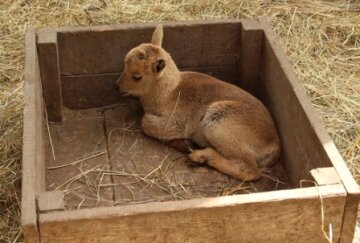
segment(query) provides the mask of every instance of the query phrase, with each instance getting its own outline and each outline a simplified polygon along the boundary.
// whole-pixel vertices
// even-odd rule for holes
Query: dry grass
[[[48,143],[47,149],[50,159],[47,165],[47,175],[51,182],[47,190],[63,190],[65,198],[65,210],[103,206],[137,204],[151,202],[171,201],[198,198],[224,196],[290,188],[285,173],[279,164],[270,169],[263,169],[264,179],[253,183],[249,183],[240,181],[203,166],[190,166],[186,155],[179,153],[160,143],[144,135],[141,129],[139,121],[141,117],[140,104],[134,101],[124,101],[124,103],[116,105],[111,108],[76,111],[64,110],[67,118],[62,124],[49,123],[49,140],[53,136],[53,147]],[[97,144],[92,148],[88,146],[82,147],[84,143],[84,136],[78,135],[73,137],[66,135],[74,129],[78,131],[83,128],[77,124],[83,124],[86,120],[85,126],[90,126],[101,123],[103,131],[98,128],[98,133],[86,138],[88,145]],[[50,152],[54,148],[57,160],[50,158]]]
[[[20,175],[22,116],[22,97],[24,48],[23,43],[26,26],[31,25],[37,28],[48,26],[112,24],[112,23],[205,19],[236,18],[247,18],[255,16],[268,16],[283,48],[289,56],[294,68],[312,100],[324,123],[357,180],[360,181],[360,30],[360,1],[330,1],[326,2],[313,0],[285,1],[198,0],[118,1],[105,0],[99,1],[86,1],[4,0],[0,4],[0,172],[0,241],[11,242],[21,239],[19,224]]]

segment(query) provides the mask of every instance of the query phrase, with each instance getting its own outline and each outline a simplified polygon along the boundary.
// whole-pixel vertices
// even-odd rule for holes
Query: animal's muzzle
[[[122,73],[119,78],[115,81],[114,85],[114,89],[119,90],[120,86],[120,83],[123,76],[123,73]]]
[[[119,86],[117,81],[115,82],[113,87],[115,88],[113,89],[119,90]]]

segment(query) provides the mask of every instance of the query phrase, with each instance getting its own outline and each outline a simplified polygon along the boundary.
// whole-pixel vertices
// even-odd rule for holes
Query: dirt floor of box
[[[65,109],[65,120],[61,123],[49,123],[50,138],[48,142],[47,159],[47,190],[63,190],[65,197],[65,205],[67,209],[142,203],[156,201],[165,201],[218,196],[276,190],[290,188],[287,182],[286,175],[281,163],[270,169],[263,172],[264,178],[259,181],[251,183],[245,183],[220,173],[214,169],[206,166],[194,167],[187,158],[187,156],[155,140],[144,135],[139,122],[143,112],[137,100],[129,100],[112,107],[98,109],[76,110]]]

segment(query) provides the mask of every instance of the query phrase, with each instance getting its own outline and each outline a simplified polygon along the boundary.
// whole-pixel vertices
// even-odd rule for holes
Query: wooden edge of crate
[[[310,173],[314,179],[318,186],[319,185],[326,185],[341,184],[341,181],[339,176],[334,167],[326,167],[324,168],[320,168],[312,169],[310,172]]]
[[[36,146],[35,142],[36,132],[36,74],[35,70],[36,68],[36,36],[34,28],[29,27],[26,32],[25,39],[25,73],[24,96],[24,112],[23,143],[22,166],[22,189],[21,212],[21,223],[25,237],[28,242],[39,242],[37,224],[36,202],[35,198],[36,192],[36,170],[35,172],[36,164]]]
[[[360,189],[349,170],[345,162],[339,153],[334,143],[328,134],[321,121],[317,113],[311,103],[303,87],[298,80],[294,71],[284,52],[277,44],[276,37],[265,17],[259,17],[259,20],[270,43],[274,49],[282,68],[286,74],[292,87],[297,97],[303,105],[304,111],[311,123],[314,131],[322,144],[330,160],[338,174],[347,192],[347,199],[345,208],[343,230],[341,242],[350,242],[353,236],[354,230],[353,230],[356,223],[357,212],[360,198]]]
[[[240,83],[242,88],[256,96],[257,96],[258,87],[259,81],[259,77],[260,63],[262,51],[263,36],[264,36],[262,27],[257,19],[246,19],[242,21],[241,28],[241,57],[238,66],[240,79]]]
[[[271,201],[275,201],[291,199],[316,198],[320,195],[324,198],[333,196],[335,195],[346,196],[346,192],[344,188],[341,184],[336,185],[327,185],[315,187],[311,187],[291,189],[275,191],[254,193],[219,197],[193,199],[178,201],[154,202],[143,204],[113,206],[110,211],[108,207],[104,207],[84,209],[79,209],[74,211],[53,212],[41,214],[40,221],[42,223],[48,221],[74,220],[95,218],[100,217],[114,217],[157,212],[178,211],[192,209],[220,207],[225,207],[239,204],[254,203],[258,202],[265,203]]]
[[[57,31],[52,29],[48,29],[45,31],[37,31],[37,49],[39,53],[39,61],[41,76],[41,82],[42,84],[44,101],[47,108],[47,112],[48,118],[51,121],[61,122],[63,118],[62,101],[61,81],[60,76],[59,56],[57,36]]]
[[[150,22],[148,23],[138,23],[134,24],[132,23],[128,23],[108,25],[86,26],[76,26],[58,27],[42,28],[38,30],[38,33],[51,31],[62,32],[79,32],[96,31],[100,32],[107,31],[119,30],[128,29],[142,29],[147,28],[151,29],[156,27],[160,22]],[[219,20],[206,20],[184,21],[165,21],[160,23],[167,27],[187,26],[190,25],[207,25],[212,24],[235,23],[240,23],[245,20],[237,19],[223,19]]]
[[[275,224],[289,220],[294,224],[299,223],[295,216],[303,214],[299,208],[304,208],[303,202],[307,202],[313,208],[305,210],[306,214],[312,214],[314,218],[301,219],[311,223],[320,222],[321,208],[323,207],[330,210],[324,212],[324,217],[327,223],[334,222],[334,231],[338,239],[340,235],[341,227],[341,217],[346,198],[346,192],[342,184],[332,185],[259,193],[221,197],[196,199],[181,201],[158,202],[143,204],[101,208],[81,209],[72,211],[41,213],[39,219],[40,230],[43,242],[56,242],[65,234],[68,240],[81,239],[86,242],[87,237],[101,237],[100,233],[114,241],[119,234],[130,234],[125,237],[131,237],[137,234],[137,229],[146,228],[143,235],[152,234],[159,229],[163,232],[169,230],[180,237],[187,237],[188,241],[193,239],[186,232],[193,232],[204,231],[204,227],[209,227],[214,230],[214,221],[223,224],[227,216],[221,213],[231,214],[235,213],[232,223],[245,217],[251,217],[252,212],[246,212],[248,207],[259,208],[262,213],[253,217],[256,222],[260,222],[267,227],[274,225],[274,234],[277,228],[284,230],[295,225],[280,225]],[[281,211],[281,220],[269,218],[265,219],[259,216],[269,209],[273,217],[277,217],[276,212]],[[316,223],[317,231],[312,228],[312,233],[324,241],[319,225]],[[223,225],[232,232],[225,232],[232,235],[234,230],[238,232],[239,225]],[[270,232],[265,233],[257,230],[257,237],[271,237]],[[213,232],[202,232],[204,239],[209,240]],[[282,206],[291,207],[291,212],[288,216],[286,211]],[[268,203],[277,207],[274,213],[273,207],[268,208]],[[170,229],[180,227],[179,232],[174,232]],[[93,229],[91,233],[86,233],[89,226]],[[164,235],[159,235],[157,240],[163,240]],[[253,229],[253,222],[247,229]],[[194,223],[193,227],[188,227],[190,222]],[[251,233],[245,237],[252,237]],[[284,235],[279,238],[287,237]]]

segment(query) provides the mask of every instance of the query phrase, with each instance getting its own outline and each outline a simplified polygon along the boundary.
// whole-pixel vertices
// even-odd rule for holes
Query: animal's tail
[[[256,160],[257,163],[260,168],[265,167],[270,167],[274,165],[278,162],[280,155],[281,149],[278,141],[274,141],[274,142],[270,144],[267,148],[265,153],[260,155]]]

